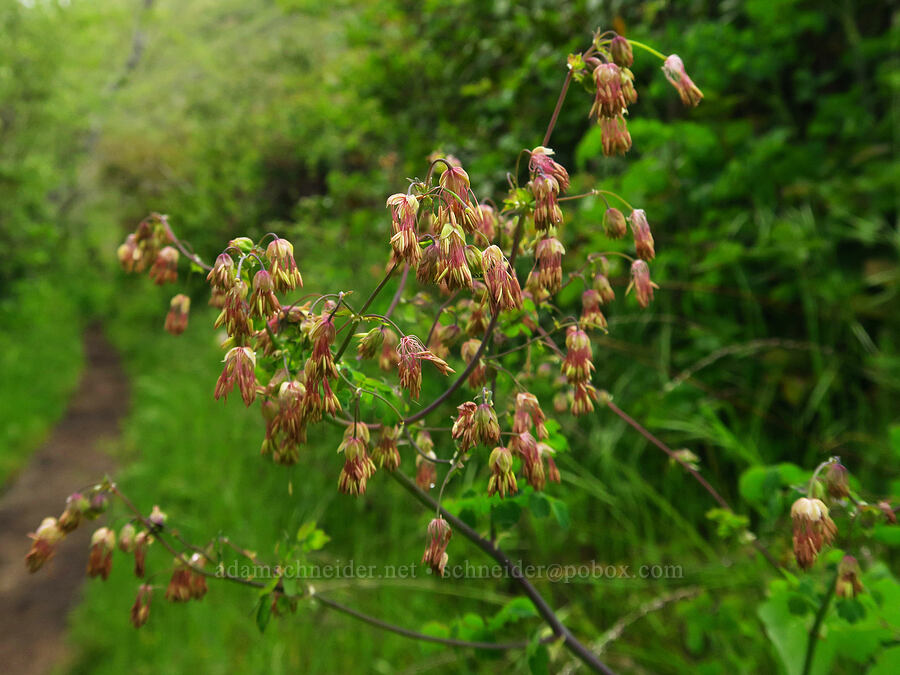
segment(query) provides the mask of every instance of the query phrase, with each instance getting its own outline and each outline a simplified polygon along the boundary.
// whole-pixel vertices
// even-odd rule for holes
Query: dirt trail
[[[47,672],[64,657],[64,637],[68,612],[78,600],[80,584],[84,581],[91,527],[79,528],[62,542],[54,559],[36,574],[28,574],[23,560],[31,542],[25,535],[33,531],[45,516],[59,516],[68,494],[102,477],[112,466],[112,459],[100,448],[118,434],[120,420],[128,410],[128,384],[116,354],[99,329],[93,328],[85,335],[86,363],[84,375],[64,417],[43,447],[34,454],[29,464],[0,497],[0,671],[10,675],[33,675]]]

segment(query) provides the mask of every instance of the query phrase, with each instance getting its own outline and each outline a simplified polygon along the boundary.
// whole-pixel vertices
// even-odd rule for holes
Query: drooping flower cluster
[[[371,456],[374,463],[380,468],[384,468],[389,471],[394,471],[400,466],[401,458],[398,447],[398,442],[400,431],[398,427],[386,425],[382,425],[379,440],[372,452]]]
[[[295,464],[299,458],[299,446],[306,442],[307,419],[306,414],[306,386],[297,379],[278,383],[276,377],[270,385],[277,384],[278,392],[274,400],[268,398],[263,405],[263,415],[266,420],[266,431],[261,450],[262,455],[271,454],[275,463],[288,465]]]
[[[433,363],[441,374],[446,375],[455,372],[445,361],[426,349],[415,336],[404,336],[400,341],[397,350],[399,357],[398,363],[400,384],[409,391],[411,397],[417,400],[420,394],[422,377],[421,368],[421,360],[427,360]]]
[[[513,470],[513,458],[508,448],[503,446],[493,448],[489,460],[490,476],[488,486],[488,496],[499,494],[502,500],[505,496],[517,494],[518,488],[515,474]]]
[[[268,273],[271,277],[274,289],[280,292],[291,290],[303,286],[303,281],[293,254],[293,246],[288,240],[276,237],[266,248],[266,257],[270,265]]]
[[[480,445],[489,447],[499,442],[501,432],[497,416],[490,399],[487,395],[484,400],[479,404],[469,401],[458,406],[458,415],[451,430],[452,437],[457,440],[461,451],[466,452],[472,448]]]
[[[343,453],[345,462],[339,478],[338,485],[339,489],[342,493],[357,496],[365,493],[367,481],[376,472],[376,466],[367,453],[367,449],[370,439],[369,431],[366,424],[356,422],[349,425],[344,432],[344,438],[338,449],[338,453]]]
[[[108,528],[102,527],[92,533],[90,553],[87,568],[87,574],[91,577],[101,576],[105,581],[110,574],[112,563],[112,554],[115,549],[116,541],[116,537],[114,532]]]
[[[801,569],[809,569],[813,564],[824,546],[830,544],[837,532],[836,526],[829,516],[829,508],[820,500],[803,497],[796,500],[791,508],[791,516],[793,523],[793,547],[796,560]]]
[[[635,260],[631,266],[631,281],[626,291],[628,294],[633,288],[639,305],[643,308],[648,307],[653,298],[653,290],[660,288],[650,280],[649,267],[644,260]]]
[[[541,299],[558,291],[562,283],[562,257],[565,253],[565,249],[562,243],[554,237],[545,237],[539,241],[535,249],[535,268],[531,272],[526,282],[526,287],[537,299]]]
[[[123,244],[117,249],[117,256],[124,271],[141,273],[145,271],[152,265],[157,267],[157,271],[152,275],[155,281],[162,275],[168,277],[168,262],[171,254],[167,253],[161,262],[158,253],[172,241],[166,218],[158,214],[152,214],[139,224],[134,232],[129,234]],[[177,265],[178,254],[176,249],[174,259]]]
[[[390,242],[396,256],[414,267],[419,263],[422,253],[418,240],[418,235],[416,219],[419,207],[419,201],[415,196],[399,193],[390,196],[387,200],[387,206],[391,209],[393,233]]]
[[[493,312],[522,309],[522,292],[518,280],[500,248],[495,245],[491,245],[482,251],[481,262],[484,274],[484,279]]]
[[[165,320],[165,330],[173,335],[179,335],[185,331],[188,325],[189,314],[190,310],[190,298],[183,294],[176,294],[170,302],[170,308]]]
[[[226,355],[224,359],[225,366],[216,384],[215,391],[215,398],[227,397],[234,387],[237,384],[245,405],[249,407],[256,398],[256,379],[255,375],[256,359],[255,353],[247,347],[233,347]]]
[[[579,415],[593,411],[593,401],[597,400],[597,392],[590,383],[591,375],[594,369],[590,339],[582,329],[571,325],[567,330],[566,341],[566,355],[562,367],[562,373],[574,388],[574,396],[572,406],[572,414]]]
[[[200,599],[206,594],[208,587],[205,576],[197,570],[201,569],[206,561],[205,557],[199,553],[194,553],[188,562],[180,558],[175,558],[173,570],[169,583],[165,592],[165,598],[171,602],[187,602],[193,599]]]
[[[310,338],[312,342],[312,350],[304,365],[305,386],[304,409],[306,418],[312,421],[319,421],[323,414],[333,416],[341,410],[341,405],[331,386],[331,381],[337,380],[338,374],[331,348],[336,334],[332,313],[327,303],[322,314],[314,319],[310,332]]]
[[[428,535],[431,539],[423,555],[422,562],[427,563],[438,576],[443,576],[448,559],[448,555],[446,550],[452,535],[452,531],[448,523],[441,516],[432,520],[427,527]]]

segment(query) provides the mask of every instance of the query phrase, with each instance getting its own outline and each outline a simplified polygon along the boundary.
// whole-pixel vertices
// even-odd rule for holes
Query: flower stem
[[[553,631],[556,637],[562,639],[566,647],[580,660],[593,671],[611,675],[616,674],[581,642],[574,635],[560,620],[538,591],[524,575],[520,567],[507,556],[503,551],[481,536],[464,522],[438,505],[434,499],[424,492],[407,476],[401,472],[395,471],[390,474],[392,478],[424,505],[432,509],[439,509],[439,513],[458,532],[499,563],[507,574],[520,586],[527,597],[531,600],[537,611]]]
[[[400,261],[396,261],[388,271],[385,276],[372,292],[360,310],[358,314],[364,314],[368,308],[386,284],[400,263]],[[335,355],[334,360],[339,361],[347,347],[361,319],[357,319],[354,323],[351,329],[347,334],[343,342]]]
[[[637,41],[631,39],[627,39],[628,43],[634,47],[637,47],[644,50],[665,61],[667,57],[655,49],[647,45]]]
[[[812,665],[815,652],[819,639],[819,631],[826,615],[832,598],[834,594],[837,580],[837,573],[835,573],[827,588],[821,604],[817,612],[808,636],[807,645],[802,673],[802,675],[809,675]]]

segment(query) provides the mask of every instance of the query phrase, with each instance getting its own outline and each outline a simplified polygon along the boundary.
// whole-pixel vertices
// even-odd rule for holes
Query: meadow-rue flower
[[[481,259],[485,282],[494,312],[520,309],[522,306],[522,291],[514,272],[499,247],[493,245],[488,247],[482,252]]]
[[[179,258],[179,253],[177,249],[170,246],[166,246],[159,251],[149,273],[150,278],[158,285],[177,281],[177,265]]]
[[[634,209],[629,218],[631,225],[638,257],[649,262],[655,257],[654,242],[646,216],[644,209]]]
[[[613,239],[618,239],[624,236],[627,231],[627,226],[625,216],[619,209],[613,208],[609,208],[604,212],[603,223],[604,230],[607,236]]]
[[[387,425],[382,425],[380,437],[378,442],[374,448],[371,456],[373,461],[378,467],[383,468],[389,471],[393,471],[397,469],[401,462],[401,458],[398,447],[398,442],[400,431],[398,427]]]
[[[841,598],[853,598],[865,590],[859,578],[861,573],[860,567],[855,557],[848,555],[844,555],[838,566],[838,573],[835,590],[837,596]]]
[[[628,40],[620,35],[616,35],[609,44],[609,52],[615,64],[622,68],[629,68],[633,63],[633,55],[632,48]]]
[[[55,555],[57,543],[63,538],[65,533],[59,526],[56,518],[48,517],[43,520],[35,532],[28,535],[33,541],[30,549],[26,557],[26,565],[30,573],[34,573]]]
[[[513,458],[508,448],[499,445],[493,449],[489,458],[489,465],[491,474],[488,485],[488,496],[499,494],[502,500],[505,496],[517,494],[518,489],[515,475],[512,470]]]
[[[650,280],[649,267],[645,261],[640,259],[634,261],[631,266],[631,281],[626,291],[627,294],[633,288],[639,304],[642,308],[648,307],[653,298],[653,291],[659,287]]]
[[[414,267],[419,263],[422,253],[418,241],[418,235],[416,219],[419,207],[419,202],[416,196],[398,193],[387,198],[387,207],[391,210],[392,222],[392,236],[390,242],[396,256]]]
[[[236,272],[234,262],[231,256],[226,253],[222,253],[217,256],[212,267],[207,276],[208,281],[214,290],[227,291],[233,285],[236,280]]]
[[[187,329],[190,307],[190,298],[183,294],[177,294],[170,300],[170,307],[165,320],[165,330],[173,335],[180,335]]]
[[[266,257],[270,265],[269,271],[275,289],[280,292],[288,291],[303,286],[303,281],[293,254],[293,246],[288,240],[281,238],[275,238],[268,245],[266,251]]]
[[[446,550],[452,535],[452,531],[449,524],[440,516],[430,522],[427,529],[428,535],[431,539],[422,558],[422,562],[429,564],[433,571],[440,576],[443,576],[448,558]]]
[[[791,507],[791,515],[793,523],[793,545],[795,557],[799,566],[803,569],[809,569],[815,561],[819,553],[825,545],[830,544],[837,532],[837,528],[829,516],[829,511],[827,507],[821,500],[803,497],[796,500]]]
[[[667,79],[677,90],[684,105],[697,106],[703,98],[703,93],[694,83],[688,75],[682,60],[678,55],[672,54],[665,59],[662,69]]]
[[[579,322],[582,326],[601,330],[607,332],[607,320],[600,309],[601,299],[600,295],[596,290],[589,288],[582,293],[582,311]]]
[[[143,583],[139,588],[135,601],[131,609],[130,616],[132,625],[136,628],[139,628],[147,622],[150,612],[150,605],[152,597],[152,586]]]
[[[260,270],[253,276],[252,287],[252,292],[249,302],[252,314],[258,317],[265,318],[279,311],[280,304],[274,292],[275,287],[273,279],[267,270]]]
[[[397,350],[399,357],[398,368],[400,384],[409,391],[410,395],[413,399],[418,400],[421,388],[421,360],[427,360],[432,362],[442,374],[446,375],[455,372],[446,362],[427,350],[415,336],[404,336],[400,340]]]
[[[590,114],[597,117],[598,121],[603,118],[613,118],[626,111],[626,102],[622,91],[620,67],[614,63],[600,63],[593,71],[594,82],[596,87],[595,99]]]
[[[626,121],[623,115],[618,115],[613,117],[605,117],[600,119],[602,149],[605,156],[623,155],[632,147],[632,140],[628,130]]]
[[[101,527],[92,534],[90,551],[87,572],[88,576],[93,577],[101,576],[105,581],[110,574],[112,563],[112,553],[115,549],[116,541],[115,533],[107,527]]]
[[[249,407],[255,399],[256,393],[256,382],[255,375],[256,357],[254,352],[246,347],[233,347],[226,355],[224,359],[225,367],[217,382],[215,389],[215,400],[224,396],[227,401],[227,396],[232,390],[235,384],[237,384],[245,405]]]

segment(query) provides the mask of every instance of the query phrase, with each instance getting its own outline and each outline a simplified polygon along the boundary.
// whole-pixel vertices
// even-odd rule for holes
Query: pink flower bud
[[[631,212],[630,219],[631,225],[638,257],[649,262],[655,257],[654,242],[645,213],[644,209],[636,209]]]
[[[400,384],[409,391],[412,398],[418,400],[421,387],[421,360],[427,360],[432,362],[442,374],[446,375],[455,372],[447,363],[426,349],[415,336],[404,336],[400,341],[397,350],[399,357],[398,368]]]
[[[673,54],[667,57],[662,68],[667,79],[677,90],[684,105],[697,106],[703,98],[703,94],[687,74],[683,62],[679,56]]]
[[[827,491],[832,498],[839,499],[848,497],[849,493],[848,470],[839,461],[828,465],[824,474],[824,479]]]
[[[160,528],[164,527],[167,519],[167,515],[163,512],[161,510],[158,505],[154,505],[148,518],[148,519],[156,528]]]
[[[624,236],[627,231],[627,226],[625,216],[619,209],[613,208],[608,208],[604,214],[603,222],[604,230],[607,236],[613,239],[618,239]]]
[[[629,68],[633,63],[633,54],[631,44],[623,37],[617,34],[612,40],[609,46],[609,52],[615,64],[623,68]]]
[[[33,541],[30,549],[26,557],[26,565],[30,573],[34,573],[54,556],[58,542],[64,537],[64,532],[59,526],[56,518],[48,517],[43,520],[35,532],[28,535]]]

